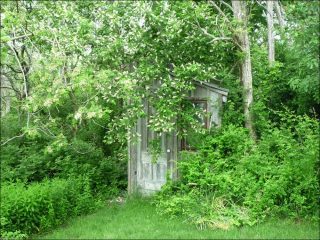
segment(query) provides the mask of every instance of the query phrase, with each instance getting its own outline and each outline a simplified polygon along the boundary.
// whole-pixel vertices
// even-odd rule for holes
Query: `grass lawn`
[[[271,220],[265,223],[256,225],[252,227],[246,227],[231,229],[227,231],[223,230],[199,230],[194,226],[185,222],[180,219],[171,219],[167,217],[157,215],[152,205],[147,200],[133,199],[124,204],[114,204],[104,207],[94,214],[73,219],[64,226],[45,235],[35,236],[35,238],[42,239],[137,239],[225,239],[319,239],[319,227],[317,223],[303,222],[297,223],[287,220]]]

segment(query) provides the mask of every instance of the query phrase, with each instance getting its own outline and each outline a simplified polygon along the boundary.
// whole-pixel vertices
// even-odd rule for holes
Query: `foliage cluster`
[[[112,3],[96,2],[63,2],[58,4],[54,2],[6,3],[3,9],[5,13],[3,21],[3,57],[8,80],[15,77],[14,88],[24,87],[29,93],[17,103],[24,114],[21,121],[28,120],[19,133],[55,136],[62,135],[67,138],[69,134],[77,135],[79,130],[89,123],[98,127],[103,126],[108,133],[102,137],[108,142],[122,142],[127,136],[127,130],[133,126],[137,118],[143,115],[142,99],[147,99],[155,111],[148,124],[157,132],[173,131],[181,103],[187,91],[191,89],[191,81],[195,79],[205,81],[215,78],[217,74],[229,68],[229,64],[219,60],[232,57],[232,44],[224,41],[211,44],[211,37],[202,33],[203,29],[211,28],[212,34],[230,35],[230,31],[224,27],[224,21],[216,16],[208,4],[191,2],[116,2]],[[18,52],[23,50],[11,38],[18,34],[25,35],[26,28],[33,33],[31,37],[21,39],[21,43],[30,55],[30,59],[25,59],[30,70],[26,75],[12,71],[11,66],[15,69],[19,67],[12,53],[11,47],[15,47]],[[152,88],[156,84],[158,89]]]
[[[66,179],[70,177],[75,177],[85,175],[90,181],[90,187],[95,194],[102,194],[106,196],[114,195],[125,189],[126,185],[126,166],[127,156],[121,151],[114,153],[113,156],[105,156],[96,148],[86,142],[80,141],[71,146],[77,147],[84,151],[90,151],[90,153],[84,154],[79,154],[69,146],[64,149],[53,154],[49,154],[45,152],[47,148],[42,146],[38,142],[34,141],[32,143],[24,145],[20,147],[16,145],[9,145],[2,148],[2,157],[1,182],[12,181],[21,181],[26,183],[39,182],[47,178],[55,178],[57,177]]]
[[[1,238],[12,237],[22,237],[33,233],[42,232],[60,224],[66,221],[69,217],[90,212],[98,206],[99,202],[95,200],[90,188],[90,181],[86,178],[70,178],[67,180],[57,178],[53,180],[46,180],[39,183],[34,183],[27,185],[21,183],[6,183],[2,185],[1,190],[2,201],[1,202]]]
[[[45,135],[27,136],[13,140],[8,144],[1,147],[1,182],[12,181],[21,181],[26,183],[37,182],[41,181],[46,178],[53,178],[57,177],[66,179],[70,177],[75,177],[84,175],[90,179],[91,189],[96,193],[112,194],[109,190],[115,194],[122,190],[126,187],[126,172],[127,154],[125,148],[115,144],[111,145],[103,144],[103,137],[105,133],[101,128],[96,128],[94,124],[86,124],[85,128],[80,129],[75,137],[70,134],[60,135],[55,138],[52,138]],[[17,133],[19,126],[19,121],[13,112],[2,118],[1,137],[5,139]]]
[[[246,129],[232,125],[227,126],[222,129],[207,135],[199,145],[197,152],[183,152],[178,166],[181,176],[178,182],[171,182],[164,187],[157,197],[157,208],[159,212],[174,215],[184,215],[201,228],[207,227],[218,228],[228,228],[233,225],[237,226],[246,224],[251,225],[264,219],[268,216],[276,216],[300,218],[311,216],[315,217],[318,210],[319,188],[319,172],[320,162],[318,153],[319,143],[319,123],[313,119],[282,112],[278,113],[282,123],[278,126],[272,126],[262,134],[260,141],[256,144],[251,140]]]
[[[96,201],[117,195],[126,188],[126,167],[127,159],[126,152],[115,144],[111,146],[115,148],[111,151],[109,145],[102,145],[102,140],[95,142],[93,140],[102,139],[104,132],[87,124],[87,128],[79,130],[76,138],[61,135],[55,138],[51,138],[45,135],[26,136],[15,139],[8,144],[1,147],[1,222],[1,238],[24,238],[32,233],[41,232],[61,224],[69,217],[87,213],[97,207]],[[13,112],[2,118],[1,137],[6,138],[15,134],[19,127],[17,116]]]

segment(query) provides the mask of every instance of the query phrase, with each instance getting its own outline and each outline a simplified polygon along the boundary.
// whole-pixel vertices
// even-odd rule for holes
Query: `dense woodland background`
[[[144,116],[142,99],[148,98],[155,111],[148,124],[156,132],[178,131],[180,135],[197,133],[196,152],[183,152],[178,166],[181,174],[179,181],[167,183],[153,201],[159,214],[183,215],[201,228],[227,228],[231,226],[252,225],[271,216],[318,220],[319,194],[319,121],[320,106],[319,83],[319,1],[313,1],[113,1],[7,1],[1,3],[1,232],[4,237],[24,237],[28,234],[44,231],[62,223],[69,217],[93,211],[104,199],[125,194],[127,183],[127,152],[128,130],[132,128],[137,118]],[[184,98],[194,79],[208,82],[219,79],[222,87],[229,89],[228,101],[224,106],[222,125],[220,129],[203,130],[193,120],[194,112],[183,108]],[[151,86],[155,80],[161,81],[161,86],[155,90]]]

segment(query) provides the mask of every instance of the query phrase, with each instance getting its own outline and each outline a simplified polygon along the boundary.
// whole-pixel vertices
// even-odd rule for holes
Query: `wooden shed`
[[[128,193],[137,192],[141,193],[144,195],[148,195],[160,190],[165,183],[167,178],[176,179],[178,175],[176,166],[179,159],[179,152],[186,149],[187,144],[185,140],[175,132],[158,134],[152,131],[148,126],[148,117],[150,110],[147,102],[143,103],[145,107],[146,117],[138,120],[134,129],[138,136],[140,136],[138,140],[130,141],[128,145],[129,162],[128,167]],[[206,128],[217,127],[221,126],[221,113],[223,104],[227,99],[228,90],[220,87],[216,84],[198,81],[193,81],[195,89],[190,91],[187,98],[193,103],[196,108],[200,108],[207,112],[207,117],[203,119],[203,124]],[[150,149],[150,142],[156,138],[160,139],[161,152],[158,154],[157,159],[153,159]]]

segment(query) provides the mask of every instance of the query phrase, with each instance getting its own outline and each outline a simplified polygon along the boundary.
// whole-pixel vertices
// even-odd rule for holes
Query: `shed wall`
[[[160,190],[161,186],[165,184],[167,176],[173,179],[178,179],[178,173],[177,169],[178,153],[182,143],[180,142],[176,132],[164,134],[160,137],[161,141],[161,153],[156,162],[152,162],[152,155],[151,157],[149,142],[157,136],[152,130],[148,128],[148,116],[152,110],[146,101],[144,103],[144,108],[147,117],[138,120],[136,126],[132,129],[132,133],[136,133],[139,137],[135,140],[129,142],[128,155],[129,153],[128,176],[128,189],[129,193],[136,191],[146,195],[154,193],[156,191]],[[188,97],[191,99],[196,99],[207,100],[207,109],[210,114],[208,122],[209,124],[209,128],[213,126],[220,126],[221,124],[222,95],[221,91],[216,92],[204,86],[200,85],[190,92]]]

